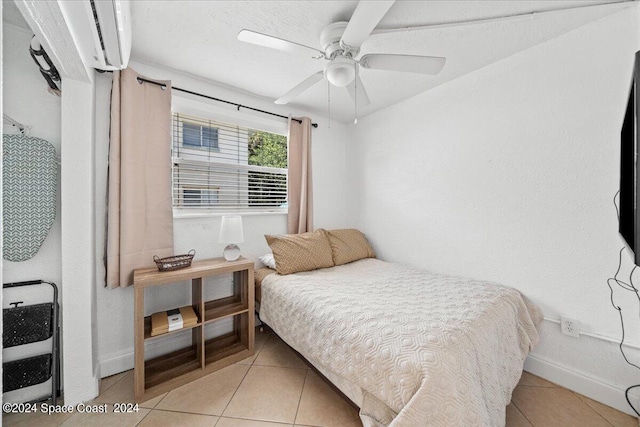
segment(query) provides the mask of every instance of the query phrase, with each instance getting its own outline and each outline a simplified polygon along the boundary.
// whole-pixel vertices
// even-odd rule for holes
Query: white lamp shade
[[[219,243],[241,243],[244,241],[243,237],[243,233],[242,220],[241,216],[223,216],[222,218],[220,231],[219,238]]]
[[[325,66],[324,71],[325,76],[329,82],[335,86],[342,87],[346,86],[354,80],[356,73],[354,61],[343,57],[339,57],[334,60]]]

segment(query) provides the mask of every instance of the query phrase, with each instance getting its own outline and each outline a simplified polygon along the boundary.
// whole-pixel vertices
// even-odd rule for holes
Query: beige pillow
[[[327,230],[326,233],[331,247],[333,260],[335,265],[341,265],[365,258],[375,258],[375,253],[373,249],[362,232],[355,229],[338,229],[336,230]]]
[[[272,251],[275,260],[277,273],[283,275],[299,272],[314,270],[320,268],[332,267],[334,265],[331,248],[324,229],[319,229],[313,232],[299,234],[281,235],[265,235],[266,240]]]

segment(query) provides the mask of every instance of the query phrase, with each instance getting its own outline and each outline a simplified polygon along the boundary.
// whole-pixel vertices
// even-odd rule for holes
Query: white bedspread
[[[505,425],[505,408],[520,377],[526,356],[539,339],[536,326],[542,320],[541,312],[515,289],[481,281],[445,276],[373,259],[365,259],[346,265],[283,276],[272,274],[263,280],[260,317],[286,342],[321,370],[328,371],[363,389],[360,416],[365,426],[415,427],[420,426],[497,426]]]

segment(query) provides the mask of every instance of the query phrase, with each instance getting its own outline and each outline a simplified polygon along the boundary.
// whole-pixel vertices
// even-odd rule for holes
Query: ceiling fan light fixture
[[[356,72],[354,65],[354,61],[346,58],[339,57],[327,64],[324,70],[324,74],[328,81],[335,86],[340,87],[345,87],[355,79]]]

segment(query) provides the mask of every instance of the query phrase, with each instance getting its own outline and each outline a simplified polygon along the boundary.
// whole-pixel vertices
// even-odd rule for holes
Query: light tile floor
[[[357,410],[338,394],[295,353],[275,335],[256,330],[256,355],[212,374],[141,404],[138,413],[116,414],[109,405],[107,414],[20,414],[2,415],[3,426],[119,426],[162,427],[166,426],[255,427],[309,426],[332,427],[361,426]],[[528,373],[524,372],[508,406],[506,423],[508,427],[567,427],[571,426],[582,427],[638,427],[639,420]],[[129,371],[101,380],[100,394],[91,404],[109,404],[133,401],[133,372]]]

